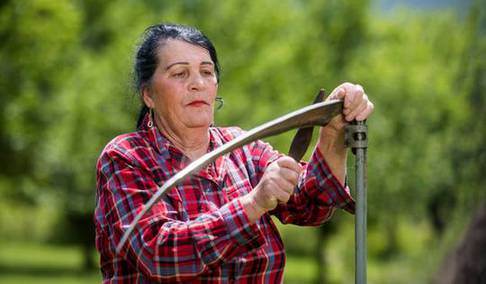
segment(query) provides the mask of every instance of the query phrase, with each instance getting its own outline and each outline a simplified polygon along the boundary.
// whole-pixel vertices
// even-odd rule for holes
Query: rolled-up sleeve
[[[283,223],[290,223],[298,225],[305,225],[314,226],[322,224],[330,218],[337,207],[346,210],[347,212],[354,213],[354,201],[347,186],[343,186],[331,171],[320,150],[316,147],[311,156],[309,162],[300,162],[304,170],[294,191],[287,203],[278,205],[276,209],[269,212],[274,215]],[[268,165],[283,155],[276,151],[268,144],[258,140],[254,145],[253,150],[256,171],[257,183]]]
[[[321,205],[328,206],[332,206],[343,209],[351,213],[354,213],[354,201],[351,197],[349,187],[342,185],[330,169],[318,147],[316,147],[310,160],[306,165],[306,169],[299,185],[299,188],[304,186],[304,191],[314,200]]]

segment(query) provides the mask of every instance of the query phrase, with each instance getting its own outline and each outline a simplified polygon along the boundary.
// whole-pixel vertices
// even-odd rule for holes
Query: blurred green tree
[[[212,39],[218,50],[222,66],[220,93],[225,99],[225,107],[216,113],[216,123],[220,125],[237,125],[248,128],[309,103],[319,88],[324,87],[329,91],[344,80],[361,83],[376,105],[376,112],[370,122],[369,177],[370,230],[382,232],[387,236],[379,251],[371,250],[372,257],[393,256],[399,253],[397,220],[404,219],[415,222],[427,217],[438,232],[447,229],[447,220],[458,214],[466,214],[475,201],[484,198],[484,173],[486,165],[483,142],[485,138],[484,68],[485,64],[484,8],[478,3],[465,23],[451,13],[435,12],[422,13],[398,12],[389,17],[379,17],[369,11],[369,1],[348,0],[308,1],[288,0],[242,1],[150,1],[56,1],[40,0],[36,1],[7,1],[0,4],[0,87],[0,192],[3,204],[13,201],[33,205],[42,203],[45,197],[57,207],[62,225],[51,237],[81,243],[86,251],[86,266],[92,265],[89,257],[93,239],[91,217],[94,206],[96,160],[104,145],[118,134],[134,130],[139,99],[131,87],[131,65],[137,39],[148,25],[160,22],[174,22],[198,26]],[[322,228],[316,243],[325,246],[323,239],[342,232],[340,224],[351,219],[344,219]],[[292,132],[270,139],[277,150],[287,151]],[[300,251],[311,253],[305,244],[288,244],[290,252]],[[322,249],[316,249],[317,258],[322,259]]]
[[[465,33],[467,26],[463,24],[458,25],[454,15],[441,13],[412,16],[408,13],[402,13],[391,21],[385,20],[373,21],[372,34],[355,61],[348,70],[348,77],[363,82],[369,93],[374,98],[377,111],[370,123],[370,178],[370,216],[372,224],[378,219],[389,238],[383,255],[393,255],[397,250],[397,220],[404,216],[417,221],[426,216],[429,207],[431,223],[441,226],[452,216],[453,202],[458,193],[455,189],[460,181],[457,169],[451,158],[452,151],[457,145],[458,134],[456,126],[467,122],[468,108],[457,82],[457,77],[461,69],[461,56],[465,50]],[[438,220],[434,219],[435,210],[449,210]],[[431,208],[437,199],[441,203],[438,208]]]
[[[37,175],[34,165],[39,153],[36,149],[45,143],[45,128],[57,119],[49,110],[55,108],[52,103],[62,81],[66,79],[75,60],[80,21],[80,14],[69,1],[8,1],[2,4],[0,12],[0,36],[2,43],[0,47],[0,84],[2,91],[0,98],[0,156],[2,160],[0,164],[0,179],[9,180],[13,186],[5,193],[12,197],[33,202],[39,192],[30,190],[22,186],[24,180]]]

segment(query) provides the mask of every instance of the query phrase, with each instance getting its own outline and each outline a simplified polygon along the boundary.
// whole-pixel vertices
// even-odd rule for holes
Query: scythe
[[[134,219],[123,235],[116,249],[118,254],[130,236],[139,221],[166,192],[194,173],[213,162],[219,157],[256,140],[280,134],[293,129],[300,128],[297,132],[289,152],[290,156],[297,160],[302,158],[310,142],[313,126],[326,126],[332,118],[342,113],[344,103],[340,100],[321,102],[325,92],[321,90],[312,105],[307,106],[272,120],[254,128],[194,161],[165,182],[156,192]],[[366,283],[366,164],[367,130],[364,122],[358,122],[348,126],[346,130],[346,144],[351,147],[356,155],[356,226],[355,230],[356,242],[356,283]]]

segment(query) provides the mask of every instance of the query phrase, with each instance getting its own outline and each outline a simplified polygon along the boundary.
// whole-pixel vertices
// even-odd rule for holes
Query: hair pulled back
[[[159,24],[148,27],[145,31],[141,43],[136,52],[134,67],[135,88],[140,95],[144,88],[149,84],[158,65],[158,50],[168,39],[181,40],[191,44],[199,46],[207,50],[213,63],[218,81],[219,81],[220,69],[216,51],[210,40],[200,31],[196,28],[177,24]],[[142,106],[137,121],[137,129],[141,128],[145,117],[149,110],[142,100]]]

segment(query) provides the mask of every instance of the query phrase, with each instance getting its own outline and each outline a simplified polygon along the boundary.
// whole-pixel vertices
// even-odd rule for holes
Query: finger
[[[293,192],[294,186],[295,188],[296,183],[292,183],[292,182],[280,176],[275,176],[277,177],[272,178],[272,186],[268,188],[272,191],[273,189],[282,190],[290,193]]]
[[[299,173],[302,171],[302,166],[296,161],[292,158],[288,156],[283,156],[276,161],[279,166],[285,168],[292,170]]]
[[[343,99],[347,91],[346,88],[349,88],[352,84],[345,82],[336,87],[326,99],[326,101],[329,100]]]
[[[271,195],[277,199],[279,203],[287,203],[287,202],[289,199],[291,194],[287,191],[276,189],[274,189]]]
[[[346,106],[344,110],[343,109],[343,113],[346,117],[347,116],[358,108],[363,107],[363,104],[369,101],[367,96],[366,94],[362,92],[362,87],[361,90],[356,90],[351,94],[349,95],[349,99],[352,100],[352,101],[347,108]]]
[[[285,192],[286,194],[291,195],[293,194],[296,187],[296,183],[292,183],[288,181],[285,181],[286,184],[282,187],[281,186],[281,190]]]
[[[297,184],[299,177],[300,173],[286,168],[281,168],[280,173],[281,178],[286,181],[290,183],[293,187],[294,186]]]
[[[371,114],[374,110],[374,106],[372,102],[368,102],[366,109],[364,111],[357,115],[355,119],[358,121],[361,121],[367,119]]]
[[[344,99],[344,106],[345,108],[350,106],[353,102],[354,98],[353,99],[352,93],[355,85],[348,82],[344,82],[346,83],[342,83],[338,88],[341,88],[343,91],[342,97],[340,98]]]
[[[351,121],[354,120],[357,115],[366,110],[367,106],[368,106],[367,101],[363,101],[357,108],[353,110],[345,117],[347,121]]]
[[[278,202],[278,198],[272,195],[270,197],[269,195],[269,199],[268,197],[270,204],[271,202],[272,206],[276,206],[277,202]]]
[[[327,100],[336,100],[343,99],[345,95],[346,91],[343,87],[336,87],[338,88],[334,89],[332,93],[328,96]]]
[[[281,186],[280,186],[273,189],[271,190],[275,190],[275,193],[273,194],[277,194],[279,192],[280,192],[279,194],[291,195],[294,193],[295,185],[290,184],[288,181],[284,181],[281,183],[285,185]]]
[[[352,89],[353,90],[350,90],[348,97],[350,102],[347,108],[353,110],[359,106],[360,106],[363,100],[364,100],[364,96],[365,94],[363,88],[359,85],[354,85]]]

